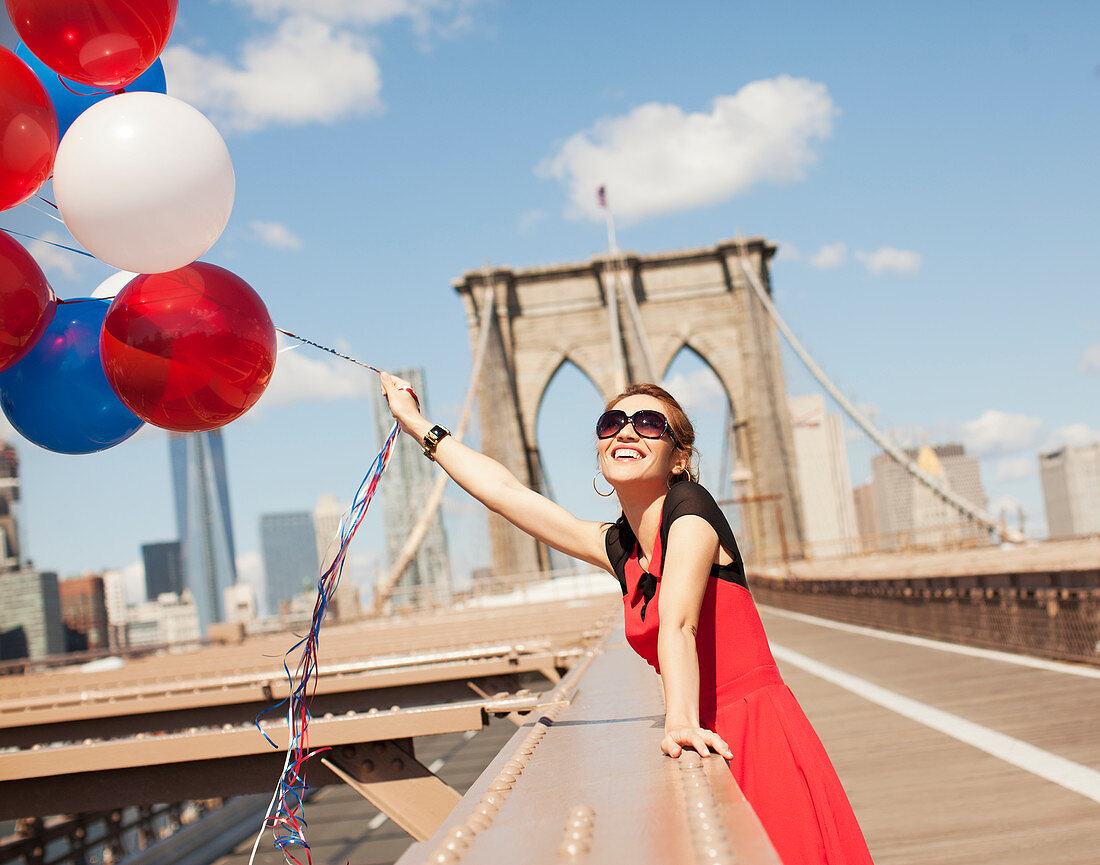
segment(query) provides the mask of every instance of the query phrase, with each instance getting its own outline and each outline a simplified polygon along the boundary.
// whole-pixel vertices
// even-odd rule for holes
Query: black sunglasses
[[[667,419],[661,412],[654,410],[639,410],[629,417],[623,410],[613,409],[602,414],[596,424],[596,434],[599,439],[606,439],[617,435],[629,422],[640,437],[651,439],[659,439],[667,432],[674,443],[681,446]]]

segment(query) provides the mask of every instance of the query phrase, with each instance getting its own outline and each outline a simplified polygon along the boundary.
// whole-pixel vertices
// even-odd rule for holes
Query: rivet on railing
[[[588,806],[579,805],[573,808],[568,817],[563,838],[558,851],[560,857],[569,860],[574,860],[589,852],[591,848],[594,825],[595,812]]]
[[[725,827],[721,819],[718,806],[706,775],[703,760],[695,751],[684,751],[678,761],[680,771],[679,776],[689,833],[694,845],[697,861],[709,863],[735,863],[736,857],[727,837]],[[715,756],[705,759],[720,759]]]

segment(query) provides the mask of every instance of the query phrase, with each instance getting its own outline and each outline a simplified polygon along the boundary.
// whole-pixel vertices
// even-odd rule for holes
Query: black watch
[[[439,425],[435,425],[423,436],[423,452],[426,457],[434,462],[435,458],[434,454],[438,444],[445,436],[450,435],[450,431],[444,427]]]

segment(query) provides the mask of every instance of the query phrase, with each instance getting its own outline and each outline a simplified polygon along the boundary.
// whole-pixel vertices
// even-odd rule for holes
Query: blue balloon
[[[15,49],[15,54],[28,65],[43,85],[56,111],[59,124],[59,135],[63,136],[76,117],[92,105],[114,94],[111,90],[94,87],[64,78],[37,58],[21,41]],[[159,57],[142,75],[124,88],[125,92],[143,91],[165,94],[166,82],[162,64]]]
[[[71,454],[93,453],[119,444],[138,430],[144,423],[123,405],[109,385],[100,359],[100,334],[110,301],[90,298],[59,303],[54,319],[31,351],[17,364],[0,374],[0,407],[14,428],[28,440],[48,450]]]

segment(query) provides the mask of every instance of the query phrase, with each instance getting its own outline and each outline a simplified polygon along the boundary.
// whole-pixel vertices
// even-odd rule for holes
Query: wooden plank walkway
[[[784,676],[824,741],[852,801],[878,865],[1036,865],[1096,865],[1100,860],[1100,803],[867,700],[781,660]],[[1100,770],[1100,680],[874,638],[791,618],[778,611],[764,611],[765,626],[772,642],[877,685],[1096,770]]]

